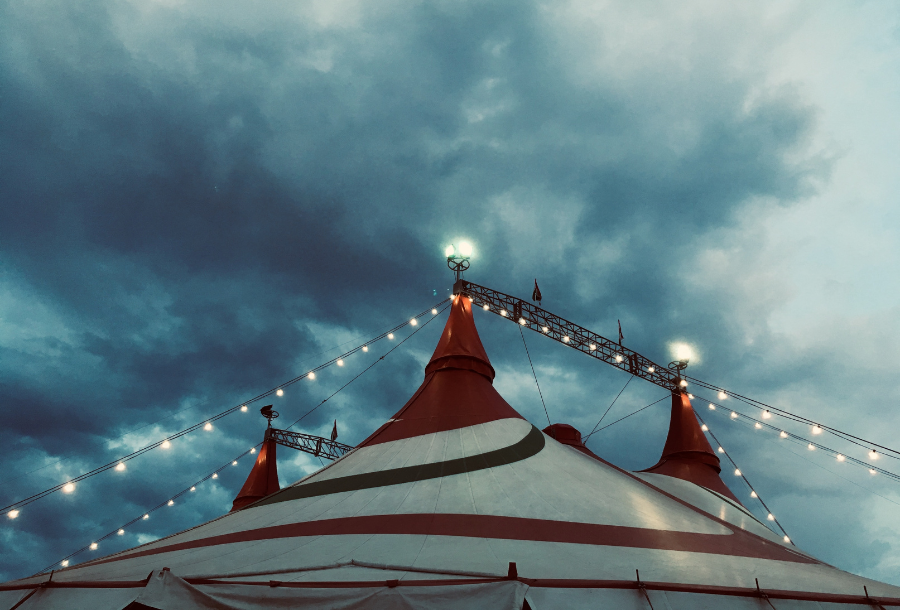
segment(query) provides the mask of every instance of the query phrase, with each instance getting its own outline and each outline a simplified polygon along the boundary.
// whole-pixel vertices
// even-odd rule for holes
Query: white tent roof
[[[14,606],[24,595],[31,595],[20,608],[89,607],[93,610],[120,609],[133,602],[152,608],[374,607],[445,608],[532,608],[760,608],[765,593],[776,608],[861,608],[867,594],[884,605],[900,605],[900,588],[858,577],[822,563],[787,544],[732,499],[691,482],[663,474],[627,472],[549,436],[520,417],[492,388],[493,372],[475,332],[468,300],[459,298],[420,389],[396,416],[356,449],[320,471],[248,507],[174,536],[54,573],[54,587],[33,589],[48,576],[25,579],[0,587],[0,608]],[[517,573],[509,579],[511,561]]]

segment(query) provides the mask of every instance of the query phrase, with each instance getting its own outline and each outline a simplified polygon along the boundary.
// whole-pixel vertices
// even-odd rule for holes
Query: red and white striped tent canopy
[[[670,433],[659,464],[645,472],[629,473],[595,456],[581,444],[578,432],[562,424],[541,431],[520,416],[491,386],[495,373],[476,332],[468,298],[458,296],[420,388],[395,415],[347,455],[295,484],[270,494],[272,462],[263,451],[232,513],[167,538],[57,572],[16,581],[0,587],[0,608],[87,608],[91,610],[217,608],[470,608],[554,610],[561,609],[854,608],[900,606],[900,588],[849,574],[818,561],[771,532],[736,500],[718,477],[718,459],[701,432],[686,395],[674,396]]]

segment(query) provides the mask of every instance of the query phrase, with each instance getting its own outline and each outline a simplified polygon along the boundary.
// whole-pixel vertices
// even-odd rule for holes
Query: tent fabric
[[[276,457],[276,450],[277,444],[274,439],[267,436],[261,448],[250,474],[233,502],[232,511],[238,510],[280,490],[280,485],[278,479]]]
[[[430,371],[412,399],[368,441],[319,471],[240,510],[175,535],[56,572],[53,581],[65,585],[143,580],[156,573],[134,603],[163,610],[176,598],[183,608],[204,608],[213,603],[236,608],[278,607],[282,603],[314,608],[355,607],[507,607],[509,598],[520,607],[526,594],[533,609],[626,607],[640,602],[634,582],[639,569],[641,579],[657,587],[647,593],[664,608],[704,608],[712,597],[722,597],[717,608],[746,608],[761,601],[755,595],[757,579],[766,590],[786,592],[797,608],[822,608],[820,598],[857,600],[866,586],[871,595],[900,602],[900,588],[841,572],[786,543],[731,497],[690,481],[657,472],[630,473],[536,429],[501,398],[486,375],[470,368],[443,365]],[[487,366],[467,333],[477,335],[465,297],[459,297],[451,309],[452,335],[431,361],[453,364],[456,356]],[[512,561],[516,563],[518,580],[458,582],[463,574],[504,578]],[[69,589],[51,589],[34,603],[38,607]],[[47,580],[43,576],[17,581],[18,586]],[[284,584],[269,588],[268,580]]]

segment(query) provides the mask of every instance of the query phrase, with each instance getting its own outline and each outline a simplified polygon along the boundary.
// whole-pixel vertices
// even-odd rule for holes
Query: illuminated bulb
[[[247,412],[248,411],[248,407],[245,405],[243,405],[240,410],[243,412]]]
[[[705,432],[706,431],[708,431],[708,426],[704,424],[702,425],[701,426],[701,430]]]
[[[655,367],[651,367],[653,366],[649,367],[648,368],[648,372],[653,373],[655,372]]]
[[[757,498],[758,496],[756,492],[755,491],[751,491],[751,495],[750,493],[751,498]]]
[[[716,408],[714,404],[710,403],[708,407],[710,411],[711,410],[715,410]]]
[[[459,252],[463,257],[467,257],[471,256],[473,249],[472,245],[468,242],[464,241],[459,243]]]
[[[121,462],[116,465],[115,470],[120,471],[120,472],[125,470],[126,468],[126,466],[124,462]]]
[[[167,449],[171,447],[171,445],[170,441],[166,440],[161,444],[161,446],[162,448]]]
[[[680,382],[680,386],[683,387],[687,387],[688,383],[686,380],[681,380]]]
[[[769,410],[765,410],[762,414],[763,419],[767,419],[771,418],[771,414]]]
[[[525,326],[529,323],[524,318],[520,318],[519,322],[521,326],[522,325]]]
[[[344,362],[342,359],[338,359],[336,362],[337,365],[340,366],[344,366]]]
[[[693,395],[689,393],[688,396],[689,399],[692,400],[694,399],[694,396]]]
[[[7,515],[9,519],[16,519],[18,516],[20,511],[15,509],[8,511]]]
[[[447,257],[451,257],[453,256],[455,252],[455,247],[451,244],[445,248],[445,256]]]
[[[119,529],[117,533],[119,535],[124,535],[125,532],[124,529]]]
[[[254,454],[256,452],[256,448],[254,447],[250,449],[250,454]]]
[[[500,312],[501,316],[506,317],[508,316],[508,312],[505,310],[503,310]]]
[[[362,351],[364,352],[368,352],[368,346],[363,345],[365,346],[362,347]]]
[[[756,429],[760,429],[762,428],[762,424],[758,422],[755,423],[755,427]]]
[[[570,337],[566,336],[564,336],[563,339],[564,342],[568,343],[570,341]]]
[[[622,356],[617,354],[615,357],[616,362],[617,362],[621,363],[624,359]]]
[[[410,325],[412,326],[416,326],[418,323],[416,319],[411,319],[410,321]]]
[[[311,380],[315,380],[316,377],[315,372],[311,372],[313,371],[309,372],[308,377]]]
[[[808,450],[813,451],[816,449],[815,445],[814,445],[811,443],[809,443],[808,446]]]
[[[736,419],[738,418],[738,414],[737,413],[732,411],[730,416],[732,419]]]
[[[486,304],[482,307],[484,311],[489,311],[489,306],[490,305]]]
[[[72,493],[75,489],[75,484],[71,482],[69,482],[62,487],[62,491],[65,493]]]
[[[549,328],[545,326],[546,327],[542,327],[542,331],[545,333],[549,332]]]
[[[394,339],[394,335],[393,333],[389,333],[387,337],[389,340],[393,340]]]
[[[149,514],[145,514],[143,517],[144,520],[148,520],[149,518]]]
[[[846,460],[845,456],[841,454],[837,454],[836,459],[838,460],[836,461],[842,462]]]
[[[213,428],[212,424],[209,422],[207,422],[204,426],[204,430],[207,431],[211,431]]]
[[[728,398],[727,394],[723,391],[720,391],[718,394],[718,399],[720,400],[724,400]]]
[[[436,308],[433,308],[431,311],[431,312],[433,315],[437,315],[438,312]]]
[[[773,516],[770,512],[767,516],[767,519],[770,521],[774,521],[775,519],[774,514]]]
[[[723,454],[725,453],[724,449],[720,446],[718,448],[718,452]]]
[[[591,351],[595,351],[597,348],[598,347],[594,344],[592,344],[589,346]]]
[[[216,473],[214,473],[211,478],[213,479],[217,479],[218,478],[218,474]]]
[[[786,534],[783,538],[785,543],[790,543],[790,539]]]
[[[276,395],[280,397],[284,395],[284,393],[283,389],[279,388],[276,392]]]
[[[822,429],[819,425],[814,425],[811,431],[813,435],[817,435],[822,433]]]
[[[168,502],[168,506],[173,506],[174,504],[174,500],[171,500],[171,498]]]
[[[739,469],[735,469],[734,473],[736,477],[737,476],[741,476],[742,473],[741,472]]]
[[[96,542],[92,542],[90,545],[90,550],[95,550],[98,548],[98,544]]]
[[[66,567],[69,565],[69,561],[68,559],[61,561],[61,565],[62,567]]]
[[[781,431],[779,435],[781,439],[782,438],[787,438],[788,436],[788,435],[785,431]]]
[[[237,466],[238,464],[238,462],[237,461],[233,461],[232,464],[233,466]]]
[[[872,475],[874,475],[878,472],[874,469],[870,468],[869,471],[869,473]]]
[[[195,485],[194,487],[193,485],[190,489],[191,492],[194,492],[196,489]]]
[[[876,450],[871,450],[868,455],[871,460],[875,460],[878,459],[879,455]]]

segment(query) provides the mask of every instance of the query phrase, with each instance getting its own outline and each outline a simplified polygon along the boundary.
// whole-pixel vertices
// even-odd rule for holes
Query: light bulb
[[[688,397],[691,401],[692,399],[693,401],[694,397],[692,394],[688,393]]]
[[[169,506],[173,506],[175,501],[170,499],[167,504]]]
[[[9,519],[16,519],[19,515],[20,511],[16,509],[15,509],[8,511],[7,515]]]
[[[790,539],[786,534],[783,538],[785,543],[790,543]]]
[[[315,372],[312,371],[308,373],[308,379],[313,380],[315,380],[316,376]]]
[[[433,308],[431,311],[431,312],[433,315],[437,315],[438,311],[436,308]]]
[[[523,326],[527,326],[528,324],[527,320],[523,319],[525,318],[520,318],[519,323]]]
[[[758,496],[756,492],[752,490],[750,494],[751,498],[757,498]]]
[[[652,367],[648,367],[648,372],[650,373],[654,373],[655,371],[655,367],[651,366]]]
[[[243,412],[247,412],[248,410],[248,409],[247,405],[243,405],[240,410]]]
[[[877,471],[874,469],[870,468],[869,471],[870,474],[873,475],[877,474]]]
[[[615,358],[616,362],[621,363],[624,359],[622,355],[616,354]]]
[[[204,426],[204,430],[207,431],[211,431],[213,428],[212,424],[209,422],[207,422]]]
[[[545,326],[546,327],[542,327],[542,331],[545,333],[549,332],[549,328]]]
[[[472,244],[466,241],[464,241],[459,243],[459,253],[464,257],[471,257],[473,250]]]
[[[92,550],[96,550],[98,548],[98,544],[96,542],[92,542],[89,547],[91,551]]]
[[[115,470],[120,471],[120,472],[125,470],[126,468],[126,466],[124,462],[120,462],[115,466]]]
[[[190,489],[191,492],[194,492],[196,489],[195,485],[194,487],[193,485]]]
[[[591,344],[589,347],[590,351],[595,351],[597,348],[598,347],[594,344]]]
[[[846,460],[845,456],[841,454],[837,454],[836,459],[838,460],[836,461],[842,462]]]
[[[687,381],[682,379],[680,382],[680,386],[683,387],[687,387],[688,383]]]
[[[233,467],[238,465],[238,463],[236,460],[232,462]]]
[[[739,469],[735,469],[734,473],[736,477],[737,476],[741,476],[742,473],[741,472]]]
[[[563,339],[563,341],[567,343],[570,342],[570,337],[568,336],[564,336]]]
[[[489,309],[490,309],[488,304],[486,304],[482,307],[484,311],[489,311]]]
[[[718,452],[724,454],[725,452],[723,448],[724,447],[719,446],[718,448]]]
[[[788,434],[784,431],[781,431],[779,435],[781,439],[782,438],[788,438]]]
[[[732,411],[730,416],[732,419],[736,419],[738,418],[738,414],[737,413]]]
[[[254,447],[252,447],[249,452],[251,453],[249,454],[254,454],[256,452],[256,448]]]
[[[394,335],[393,333],[389,333],[387,337],[389,340],[393,340],[394,339]]]
[[[342,359],[338,359],[336,362],[337,365],[342,367],[343,365],[344,367],[344,362]]]
[[[762,424],[758,422],[755,423],[755,427],[756,429],[760,429],[762,428]]]
[[[363,353],[364,352],[368,352],[368,346],[364,345],[362,348]]]
[[[410,321],[410,325],[412,326],[416,326],[418,323],[416,319],[411,319]]]
[[[280,397],[281,397],[285,394],[284,393],[283,389],[280,388],[276,390],[276,395]]]
[[[706,431],[708,431],[708,426],[706,424],[702,424],[704,425],[701,425],[701,430],[705,432]]]
[[[445,256],[447,257],[451,257],[455,254],[455,250],[454,246],[451,244],[445,248]]]
[[[149,518],[149,514],[145,514],[143,517],[144,520],[148,520]]]
[[[769,410],[764,410],[762,414],[763,419],[768,419],[772,416]]]
[[[708,406],[709,410],[715,410],[716,408],[714,404],[710,403],[709,404]]]
[[[815,445],[814,445],[811,443],[809,443],[808,446],[808,450],[813,451],[816,449]]]
[[[117,533],[119,535],[124,535],[125,532],[124,529],[119,529]]]
[[[811,430],[811,431],[813,435],[817,435],[822,433],[822,428],[818,425],[814,425]]]
[[[75,489],[75,484],[72,482],[68,482],[62,487],[62,491],[65,493],[72,493]]]
[[[501,310],[500,314],[502,315],[500,316],[506,317],[508,316],[508,312],[505,310]]]
[[[217,479],[218,478],[218,474],[216,473],[214,473],[211,478],[213,479]]]
[[[876,450],[871,450],[868,455],[871,460],[875,460],[878,459],[879,455]]]
[[[69,565],[69,561],[68,559],[61,561],[61,565],[62,567],[66,567]]]
[[[167,449],[171,447],[171,444],[169,440],[164,440],[162,444],[161,445],[162,448]]]
[[[774,515],[770,513],[767,515],[767,519],[770,521],[774,521],[775,519]]]
[[[720,391],[718,394],[718,399],[720,400],[724,400],[728,398],[727,394],[723,391]]]

